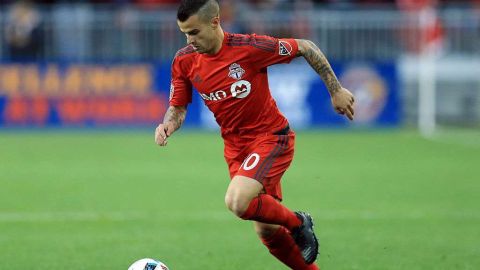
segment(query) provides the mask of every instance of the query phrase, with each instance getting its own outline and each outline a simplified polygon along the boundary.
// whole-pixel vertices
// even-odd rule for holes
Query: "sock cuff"
[[[255,217],[257,216],[260,211],[262,206],[262,202],[261,195],[264,195],[262,194],[259,195],[251,200],[249,206],[245,212],[244,212],[240,218],[244,219],[245,220],[250,220]]]

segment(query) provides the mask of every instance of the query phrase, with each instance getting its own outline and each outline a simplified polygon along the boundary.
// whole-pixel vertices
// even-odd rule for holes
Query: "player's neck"
[[[218,53],[221,49],[223,44],[224,36],[225,35],[222,28],[220,26],[216,29],[215,40],[215,45],[211,53],[210,54],[214,55]]]

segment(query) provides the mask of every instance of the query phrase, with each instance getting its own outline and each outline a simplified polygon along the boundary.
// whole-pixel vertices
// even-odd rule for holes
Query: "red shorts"
[[[240,175],[255,179],[263,185],[266,193],[282,201],[281,178],[290,165],[294,155],[294,149],[295,133],[290,130],[284,135],[280,135],[266,134],[251,138],[242,137],[231,135],[224,137],[224,155],[229,168],[230,176],[233,180],[233,176]]]

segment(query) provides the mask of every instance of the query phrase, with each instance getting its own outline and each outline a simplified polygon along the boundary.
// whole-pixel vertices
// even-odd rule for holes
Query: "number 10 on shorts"
[[[241,168],[242,166],[244,170],[248,171],[256,167],[258,164],[260,160],[260,158],[259,154],[255,153],[250,154],[246,159],[245,157],[244,163],[243,161]]]

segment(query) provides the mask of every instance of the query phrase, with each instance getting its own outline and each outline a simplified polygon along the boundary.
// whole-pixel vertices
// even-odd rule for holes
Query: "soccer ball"
[[[169,270],[169,268],[163,263],[157,260],[152,259],[148,258],[144,258],[137,261],[132,264],[128,269],[129,270]]]

